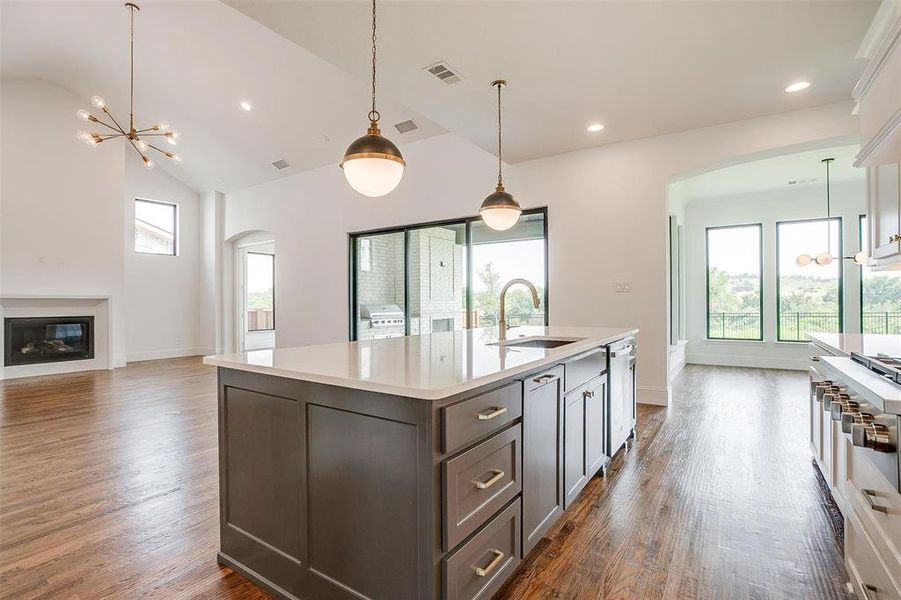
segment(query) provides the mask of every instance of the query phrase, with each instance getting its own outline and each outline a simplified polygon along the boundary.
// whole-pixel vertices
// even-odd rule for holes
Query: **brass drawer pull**
[[[812,355],[809,357],[811,361],[815,362],[819,362],[821,357]]]
[[[479,567],[475,567],[475,572],[477,576],[483,577],[487,576],[498,566],[505,556],[503,552],[495,549],[491,549],[491,553],[493,553],[494,557],[488,565],[483,568]]]
[[[870,508],[875,511],[880,512],[887,514],[889,510],[884,506],[878,505],[873,499],[878,496],[874,490],[866,489],[861,490],[868,503]]]
[[[487,489],[505,476],[504,471],[498,469],[494,469],[491,471],[495,474],[486,481],[473,480],[475,487],[482,490]]]
[[[476,414],[478,420],[483,421],[492,419],[498,416],[507,412],[507,407],[493,407],[487,410]]]
[[[533,379],[533,383],[543,384],[547,384],[557,380],[559,380],[559,376],[555,375],[544,375]]]

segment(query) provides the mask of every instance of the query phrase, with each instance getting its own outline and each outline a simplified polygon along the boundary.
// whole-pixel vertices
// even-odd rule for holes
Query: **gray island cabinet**
[[[487,599],[507,580],[522,560],[576,498],[592,476],[605,469],[611,453],[608,417],[610,403],[635,405],[633,398],[612,398],[610,382],[635,373],[616,374],[612,348],[634,348],[635,329],[556,327],[524,327],[510,330],[506,341],[498,342],[496,329],[477,329],[391,339],[259,351],[204,358],[206,363],[219,366],[220,562],[284,598]]]

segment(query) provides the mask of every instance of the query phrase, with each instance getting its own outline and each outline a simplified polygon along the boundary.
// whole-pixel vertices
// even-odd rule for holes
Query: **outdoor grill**
[[[404,324],[404,311],[397,304],[363,304],[361,307],[361,319],[370,321],[370,327],[390,327]]]

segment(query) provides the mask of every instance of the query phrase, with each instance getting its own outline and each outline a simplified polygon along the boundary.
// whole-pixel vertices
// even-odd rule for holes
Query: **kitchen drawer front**
[[[885,458],[878,455],[870,457],[866,453],[875,454],[873,450],[852,446],[847,436],[841,436],[845,445],[846,476],[844,498],[858,514],[860,520],[883,559],[901,577],[901,495],[872,463],[870,458]]]
[[[570,360],[564,364],[564,393],[568,393],[597,376],[606,371],[607,361],[607,352],[605,348],[599,348]]]
[[[442,561],[443,578],[445,591],[444,596],[447,600],[485,600],[490,599],[520,563],[521,548],[520,517],[521,503],[518,499],[493,519],[474,537]]]
[[[443,408],[442,413],[442,451],[447,452],[452,451],[504,427],[522,415],[522,381],[517,381],[503,387]]]
[[[847,518],[845,532],[845,561],[855,593],[860,600],[901,600],[901,593],[897,581],[893,581],[891,574],[892,566],[881,561],[877,552],[871,543],[855,514],[851,513]]]
[[[442,470],[444,497],[443,512],[444,534],[444,550],[451,549],[483,524],[487,519],[521,492],[522,484],[521,464],[522,460],[521,425],[517,424],[444,463]]]

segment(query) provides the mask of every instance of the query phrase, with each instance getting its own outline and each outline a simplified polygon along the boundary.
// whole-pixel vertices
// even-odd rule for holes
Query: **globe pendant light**
[[[512,195],[505,191],[502,179],[502,132],[501,109],[501,89],[507,82],[503,80],[495,80],[491,85],[497,88],[498,104],[498,180],[495,192],[486,197],[481,206],[479,212],[486,225],[492,229],[500,231],[507,230],[517,223],[522,210]]]
[[[368,116],[370,123],[367,133],[350,144],[340,164],[349,185],[357,192],[368,197],[378,197],[386,195],[396,188],[404,174],[405,162],[397,146],[382,135],[378,125],[380,115],[376,108],[376,0],[372,0],[372,52],[371,75],[372,82],[371,109]]]

